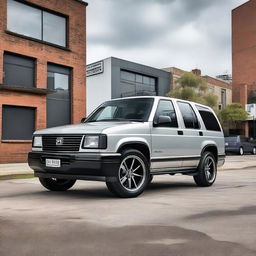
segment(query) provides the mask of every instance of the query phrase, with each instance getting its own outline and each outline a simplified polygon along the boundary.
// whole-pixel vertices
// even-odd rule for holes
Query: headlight
[[[107,136],[105,135],[85,135],[84,138],[82,146],[84,148],[99,149],[103,149],[107,148]]]
[[[42,137],[40,136],[34,136],[33,139],[33,147],[35,147],[39,148],[40,147],[41,149],[42,145]]]

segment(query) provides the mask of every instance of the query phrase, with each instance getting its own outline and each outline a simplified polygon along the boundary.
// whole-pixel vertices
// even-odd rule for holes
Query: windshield
[[[152,98],[133,98],[131,99],[124,99],[105,102],[102,106],[101,104],[100,108],[85,122],[90,122],[111,121],[135,121],[144,122],[148,120],[153,105],[154,99]]]

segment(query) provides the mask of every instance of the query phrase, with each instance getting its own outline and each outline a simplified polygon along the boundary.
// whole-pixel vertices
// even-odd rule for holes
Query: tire
[[[76,180],[57,179],[49,178],[39,178],[40,183],[47,189],[51,191],[65,191],[69,189],[75,184]]]
[[[217,174],[217,167],[216,160],[212,153],[210,152],[204,152],[201,158],[198,168],[198,174],[194,176],[194,180],[197,185],[203,187],[211,186],[215,182]]]
[[[243,147],[240,147],[239,150],[239,155],[244,155],[244,152]]]
[[[253,147],[252,154],[255,155],[256,155],[256,147]]]
[[[106,184],[110,192],[111,192],[117,196],[123,198],[129,198],[136,197],[144,191],[148,184],[150,177],[149,165],[148,161],[144,155],[138,150],[129,149],[122,152],[121,158],[120,165],[115,175],[115,181],[110,181],[106,182]]]

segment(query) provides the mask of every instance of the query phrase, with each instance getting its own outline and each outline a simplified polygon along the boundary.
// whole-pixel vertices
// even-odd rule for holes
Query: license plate
[[[59,159],[46,159],[46,163],[45,161],[46,167],[52,167],[57,168],[61,167],[61,160]]]
[[[228,146],[228,143],[225,143],[225,146]]]

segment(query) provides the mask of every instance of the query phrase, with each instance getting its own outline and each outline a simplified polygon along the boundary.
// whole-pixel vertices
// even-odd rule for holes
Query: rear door
[[[201,147],[203,140],[204,133],[201,129],[200,131],[201,125],[193,108],[191,104],[187,102],[179,101],[177,101],[177,105],[181,115],[184,124],[183,125],[183,129],[179,129],[180,133],[182,133],[182,136],[179,136],[180,143],[178,148],[182,149],[183,162],[182,167],[186,168],[189,167],[197,167],[200,160],[201,151]]]

